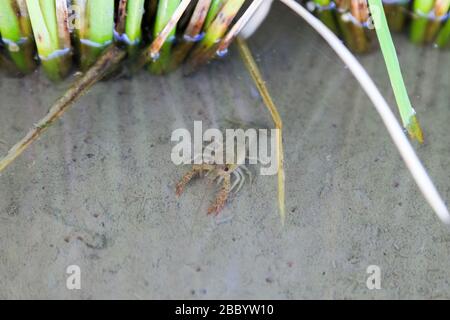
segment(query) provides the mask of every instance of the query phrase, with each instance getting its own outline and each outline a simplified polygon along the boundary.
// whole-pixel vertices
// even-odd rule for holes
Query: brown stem
[[[25,137],[12,147],[4,158],[0,160],[0,173],[12,163],[17,158],[35,141],[57,120],[68,110],[70,106],[89,90],[92,86],[103,78],[111,69],[119,64],[126,57],[126,52],[113,45],[112,45],[82,77],[74,83],[68,91],[60,98],[56,102],[50,109],[46,116],[39,121],[27,134]]]
[[[352,23],[353,36],[355,41],[355,51],[358,53],[366,53],[369,49],[369,44],[365,32],[363,25],[369,19],[368,12],[367,0],[351,0],[351,12],[352,16],[356,19],[356,22]]]
[[[195,41],[193,39],[197,38],[201,32],[205,21],[211,4],[211,0],[199,0],[195,9],[191,17],[191,19],[185,31],[184,36],[184,41],[176,47],[173,53],[172,64],[171,68],[174,69],[180,65],[186,57],[191,49],[195,45]]]
[[[125,33],[126,25],[127,5],[128,0],[120,0],[118,10],[118,19],[116,25],[116,30],[119,35],[121,35]]]
[[[261,96],[266,107],[270,113],[276,129],[278,129],[276,132],[276,150],[278,173],[278,203],[280,216],[282,224],[284,225],[285,219],[285,176],[284,163],[283,140],[283,136],[282,132],[283,128],[283,123],[277,107],[272,98],[257,64],[245,40],[244,40],[237,36],[236,42],[242,59],[247,70],[250,74]]]
[[[171,32],[175,27],[192,0],[183,0],[177,8],[175,12],[169,21],[164,28],[153,41],[150,45],[145,48],[142,53],[138,58],[134,69],[138,70],[145,66],[148,63],[157,58],[157,57],[162,46],[166,41]]]

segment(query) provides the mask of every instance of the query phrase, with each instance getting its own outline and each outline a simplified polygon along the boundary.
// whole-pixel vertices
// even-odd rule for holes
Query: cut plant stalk
[[[436,38],[443,22],[447,16],[448,11],[450,7],[450,0],[436,0],[434,7],[432,18],[427,27],[425,39],[426,43],[432,43]]]
[[[128,49],[129,57],[135,57],[142,39],[142,24],[144,13],[144,8],[145,0],[120,0],[118,8],[118,17],[116,27],[116,41],[124,44]]]
[[[336,34],[339,34],[339,32],[337,24],[334,13],[334,2],[331,0],[314,0],[314,2],[316,9],[316,14],[321,21],[332,31]]]
[[[255,14],[261,6],[265,0],[254,0],[239,19],[228,32],[223,38],[220,42],[217,51],[218,55],[223,55],[227,52],[228,48],[234,40]],[[242,44],[243,39],[240,43]]]
[[[0,20],[0,33],[2,37],[2,40],[5,45],[9,56],[14,63],[19,72],[26,74],[31,73],[36,67],[36,63],[34,59],[35,51],[35,45],[29,16],[26,5],[25,0],[0,0],[0,11],[1,15]]]
[[[205,29],[209,28],[212,22],[216,19],[217,15],[220,11],[227,0],[212,0],[211,3],[210,7],[207,14],[205,21],[204,26]]]
[[[217,15],[215,19],[207,29],[204,37],[196,46],[190,56],[188,63],[188,67],[187,74],[195,70],[199,67],[207,62],[216,55],[218,44],[226,32],[235,17],[243,5],[246,0],[228,0]]]
[[[169,29],[168,33],[161,36],[161,34],[168,23],[170,22],[173,15],[181,2],[180,0],[159,0],[156,18],[154,27],[153,34],[156,39],[161,39],[158,50],[154,50],[157,48],[150,48],[150,56],[153,61],[150,65],[150,71],[155,74],[162,74],[168,71],[169,67],[170,67],[171,51],[176,31],[176,23]]]
[[[121,37],[125,34],[125,30],[127,13],[128,0],[116,0],[117,3],[118,1],[118,7],[117,18],[118,20],[115,26],[115,31],[117,32],[117,36],[120,38]]]
[[[450,44],[450,19],[448,18],[438,35],[435,42],[438,47],[440,48],[444,48],[449,46]]]
[[[411,23],[410,39],[413,43],[418,44],[422,44],[426,41],[427,27],[430,20],[430,14],[434,6],[435,0],[413,0],[413,17]]]
[[[283,126],[281,117],[276,106],[271,97],[261,73],[253,56],[249,48],[246,43],[242,38],[238,37],[236,41],[238,47],[242,58],[247,69],[255,83],[257,88],[260,93],[263,100],[272,117],[276,130],[276,151],[278,175],[278,205],[282,226],[285,222],[285,177],[284,164],[283,141],[283,136],[282,132]]]
[[[338,26],[341,32],[340,36],[343,40],[346,45],[353,51],[355,50],[354,38],[352,33],[351,26],[348,17],[350,9],[350,0],[335,0],[336,5],[337,7],[336,11]]]
[[[412,107],[407,91],[402,74],[396,51],[389,29],[382,5],[382,0],[368,0],[371,10],[381,10],[381,14],[379,15],[379,19],[375,19],[375,28],[379,41],[381,49],[386,65],[392,86],[399,110],[403,125],[406,129],[412,139],[416,139],[421,143],[423,143],[423,134],[416,117],[416,113]]]
[[[151,44],[144,49],[140,55],[138,60],[134,67],[135,70],[138,70],[147,64],[152,62],[154,63],[149,66],[156,69],[151,70],[156,73],[161,72],[165,72],[170,70],[170,51],[172,46],[171,41],[167,41],[168,37],[170,37],[175,30],[177,23],[192,0],[183,0],[180,4],[176,9],[171,17],[162,30],[155,38]],[[161,50],[163,50],[165,49],[168,56],[166,60],[162,60],[160,65],[155,67],[155,66],[161,58]]]
[[[5,72],[12,75],[12,74],[17,73],[17,69],[13,63],[13,62],[9,60],[9,59],[4,53],[2,49],[0,47],[0,72]]]
[[[35,141],[56,121],[68,110],[71,105],[90,89],[93,85],[99,81],[122,61],[126,56],[126,52],[112,44],[105,52],[85,74],[75,82],[67,92],[59,99],[55,103],[50,109],[46,116],[39,121],[33,127],[23,139],[13,146],[4,158],[0,160],[0,173],[4,170],[16,159]]]
[[[127,39],[129,56],[135,56],[142,40],[142,23],[144,14],[144,10],[145,0],[129,0],[127,4],[126,11],[127,13],[125,21],[125,32]]]
[[[68,110],[70,106],[74,103],[95,84],[116,70],[127,55],[126,51],[115,44],[111,44],[94,63],[66,92],[50,109],[46,116],[39,121],[28,133],[26,136],[12,147],[4,158],[0,160],[0,173],[4,170],[16,159],[56,121]],[[118,21],[118,25],[122,25],[125,15],[119,15]]]
[[[69,73],[71,66],[71,55],[70,34],[67,23],[68,19],[67,2],[64,0],[26,0],[27,7],[29,12],[34,35],[39,56],[44,70],[49,78],[54,81],[58,81],[64,78]]]
[[[359,0],[336,0],[337,10],[337,17],[339,28],[341,31],[343,40],[352,51],[356,53],[366,53],[369,49],[369,45],[363,25],[367,20],[367,9],[366,5],[364,13],[364,3]]]
[[[175,47],[173,54],[171,65],[171,70],[176,68],[184,61],[188,54],[195,44],[197,42],[201,39],[201,33],[208,13],[211,5],[212,0],[199,0],[192,15],[188,25],[184,33],[182,42]]]
[[[355,43],[355,53],[365,53],[369,51],[370,47],[370,41],[366,33],[367,29],[365,26],[369,18],[369,14],[367,1],[363,0],[351,0],[351,14],[354,20],[352,23],[351,27]]]
[[[86,71],[90,66],[94,64],[97,59],[108,46],[113,42],[114,36],[114,20],[115,0],[74,0],[74,4],[77,6],[79,13],[76,31],[77,45],[77,49],[79,57],[79,64],[82,71]]]
[[[148,4],[145,16],[146,21],[150,22],[153,21],[156,16],[157,11],[158,7],[158,1],[150,0],[149,2],[148,0]]]
[[[402,31],[405,25],[406,21],[406,14],[410,0],[389,0],[387,1],[383,1],[383,5],[389,27],[391,31],[398,32]]]
[[[177,30],[185,30],[187,27],[196,8],[199,0],[192,0],[187,7],[184,12],[182,16],[177,24]]]

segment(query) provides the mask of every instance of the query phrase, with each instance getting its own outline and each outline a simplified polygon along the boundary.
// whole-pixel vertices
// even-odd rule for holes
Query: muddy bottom
[[[170,161],[172,131],[179,128],[193,129],[194,121],[201,120],[206,128],[225,128],[229,122],[271,127],[271,120],[235,49],[229,55],[188,78],[178,72],[165,77],[155,77],[143,72],[131,79],[117,80],[99,84],[87,95],[0,177],[0,298],[62,298],[66,299],[127,298],[135,299],[186,298],[214,299],[239,298],[450,298],[450,234],[427,205],[411,178],[370,102],[339,59],[312,30],[278,4],[260,32],[249,41],[284,120],[287,205],[288,217],[284,229],[280,225],[277,208],[277,178],[272,176],[257,176],[233,197],[219,217],[206,216],[207,209],[215,195],[215,188],[204,179],[193,182],[179,200],[174,195],[175,183],[189,168],[175,165]],[[448,124],[450,120],[450,73],[443,67],[450,64],[450,52],[413,47],[402,35],[396,39],[407,86],[425,133],[426,143],[415,147],[445,199],[450,199],[450,150]],[[0,79],[0,150],[2,154],[35,123],[70,82],[54,86],[38,73],[25,79]],[[360,58],[392,105],[394,101],[381,55],[377,53]],[[81,290],[67,290],[67,267],[75,264],[81,268]],[[381,290],[369,290],[366,285],[367,267],[377,265],[381,272]]]

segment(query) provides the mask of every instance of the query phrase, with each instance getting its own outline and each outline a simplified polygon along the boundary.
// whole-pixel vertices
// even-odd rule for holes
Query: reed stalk
[[[382,4],[382,0],[368,0],[370,7],[380,9],[382,11],[378,19],[374,19],[376,32],[378,37],[381,49],[386,65],[402,121],[404,127],[408,132],[412,139],[417,139],[421,144],[423,141],[423,136],[422,131],[416,117],[416,113],[412,107],[404,81],[395,48],[384,12]]]
[[[26,0],[27,7],[30,15],[31,23],[38,52],[44,71],[51,80],[55,81],[59,81],[65,77],[69,73],[71,66],[71,52],[70,35],[67,23],[68,19],[67,6],[67,2],[63,0]]]
[[[17,73],[17,68],[15,66],[12,62],[5,54],[3,51],[3,48],[0,48],[0,74],[1,72],[5,72],[8,74],[14,74],[16,71]]]
[[[91,87],[116,70],[127,55],[126,50],[114,43],[110,45],[105,49],[94,63],[53,105],[45,116],[34,125],[25,136],[10,149],[5,157],[0,160],[0,173],[8,167],[12,163],[35,141],[40,138],[43,133],[55,122],[60,119],[65,112],[83,95],[87,93]],[[124,22],[126,15],[119,15],[118,22],[119,26],[125,25]]]
[[[339,28],[341,32],[341,36],[346,44],[350,49],[352,51],[360,54],[368,52],[370,48],[370,42],[367,36],[364,25],[368,20],[367,2],[363,0],[336,0],[337,10],[337,17]]]
[[[119,0],[117,19],[115,30],[116,32],[116,41],[126,46],[128,50],[129,57],[134,57],[138,51],[138,49],[142,39],[142,24],[144,13],[144,8],[145,0]]]
[[[321,21],[332,31],[336,34],[339,34],[339,31],[334,13],[334,8],[331,7],[333,3],[331,0],[314,0],[314,2],[316,6],[316,14]]]
[[[35,47],[32,30],[27,8],[24,0],[0,0],[0,33],[8,54],[18,71],[23,74],[27,74],[33,71],[36,67],[36,63],[34,59],[35,51]],[[7,59],[4,59],[4,63],[7,63]]]
[[[213,1],[209,0],[199,0],[192,15],[188,25],[184,33],[182,42],[175,47],[171,64],[171,70],[177,68],[186,58],[190,51],[194,46],[196,42],[200,40],[202,35],[201,33]]]
[[[283,139],[283,123],[277,107],[272,99],[261,72],[245,40],[238,37],[236,41],[242,59],[247,70],[251,76],[263,100],[263,101],[271,116],[276,130],[276,150],[275,150],[277,159],[278,191],[278,207],[282,225],[284,225],[286,217],[285,210],[285,177],[284,162]]]
[[[204,28],[207,29],[215,19],[220,11],[227,0],[212,0],[211,3],[210,7],[207,14],[204,25]]]
[[[164,74],[169,70],[171,61],[171,55],[172,47],[176,31],[176,25],[169,33],[166,41],[162,45],[158,53],[158,57],[153,57],[154,61],[150,65],[150,71],[155,74]],[[172,16],[177,8],[180,4],[181,0],[160,0],[158,4],[157,12],[153,32],[154,38],[157,38],[169,22]]]
[[[202,65],[206,63],[216,55],[218,44],[228,29],[233,20],[243,5],[246,0],[228,0],[223,6],[212,23],[206,30],[204,38],[197,44],[190,56],[188,63],[187,73],[192,72]]]
[[[394,32],[401,32],[406,22],[406,13],[408,9],[409,0],[400,0],[394,1],[390,0],[387,2],[383,2],[384,11],[385,13],[388,24],[390,30]]]
[[[112,44],[86,73],[74,83],[71,87],[62,97],[57,100],[46,115],[34,125],[24,137],[10,149],[5,157],[0,160],[0,173],[8,167],[16,159],[34,142],[55,122],[84,94],[96,83],[99,81],[121,62],[126,57],[126,52]]]
[[[136,55],[138,47],[141,43],[142,39],[142,23],[144,14],[144,10],[145,0],[129,0],[127,4],[126,11],[127,13],[125,21],[125,33],[127,38],[129,55],[132,57]]]
[[[217,52],[220,56],[228,52],[228,48],[236,37],[240,34],[243,29],[249,22],[257,13],[259,9],[266,0],[254,0],[240,17],[226,34],[221,40],[217,48]]]
[[[446,18],[450,7],[450,0],[437,0],[434,6],[433,15],[433,19],[429,23],[427,27],[425,39],[426,43],[430,43],[434,42],[440,30],[442,25],[442,21]]]
[[[351,26],[352,22],[349,21],[348,17],[350,9],[350,0],[335,0],[337,8],[337,20],[339,29],[341,32],[340,37],[344,42],[350,50],[355,51],[356,49],[355,39],[353,35],[352,27]]]
[[[436,44],[439,48],[443,48],[447,47],[450,43],[450,19],[447,19],[447,20],[438,34],[435,42]]]
[[[78,9],[78,18],[76,30],[76,43],[79,59],[79,64],[82,71],[88,70],[95,62],[105,49],[113,42],[114,36],[114,16],[115,4],[114,0],[73,0]]]
[[[366,0],[351,0],[351,14],[354,20],[351,25],[352,32],[353,34],[355,47],[354,49],[356,53],[365,53],[369,51],[370,47],[370,42],[368,38],[366,33],[367,29],[364,25],[368,22],[369,16],[368,5]]]
[[[430,20],[429,16],[434,6],[435,0],[414,0],[413,5],[413,17],[411,22],[410,39],[413,43],[418,44],[422,44],[426,41],[427,27]]]
[[[159,61],[161,55],[161,51],[168,43],[168,39],[174,31],[177,25],[183,14],[189,6],[192,0],[182,0],[166,24],[154,39],[151,44],[144,49],[140,55],[137,61],[134,65],[134,71],[138,70],[147,64],[153,62],[153,65]],[[168,65],[164,65],[164,69],[154,70],[152,72],[165,72],[170,71],[170,61],[171,60],[167,59]]]

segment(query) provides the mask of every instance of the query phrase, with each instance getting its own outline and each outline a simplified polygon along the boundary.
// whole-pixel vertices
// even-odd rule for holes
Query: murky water
[[[184,76],[181,70],[161,78],[143,71],[135,76],[99,83],[13,165],[0,176],[0,273],[2,298],[408,298],[449,298],[449,235],[422,198],[367,97],[335,55],[311,29],[278,4],[260,32],[249,42],[284,121],[287,182],[287,221],[284,229],[280,226],[277,208],[277,183],[275,177],[257,176],[235,195],[218,218],[205,215],[217,189],[205,180],[193,182],[179,200],[174,195],[175,184],[188,168],[174,166],[170,160],[172,131],[178,128],[192,129],[194,120],[202,120],[205,127],[224,128],[229,122],[272,127],[272,122],[236,50],[189,77]],[[395,36],[400,59],[411,98],[425,132],[426,143],[416,148],[445,199],[450,199],[449,93],[450,75],[444,67],[450,64],[450,52],[412,46],[403,36]],[[43,115],[51,104],[69,85],[73,77],[58,85],[49,82],[40,71],[22,79],[0,78],[0,150],[2,154]],[[360,58],[392,105],[394,101],[381,55],[374,53]],[[66,267],[74,264],[81,266],[83,291],[71,292],[66,289]],[[369,291],[366,286],[368,265],[378,265],[382,271],[382,291]]]

